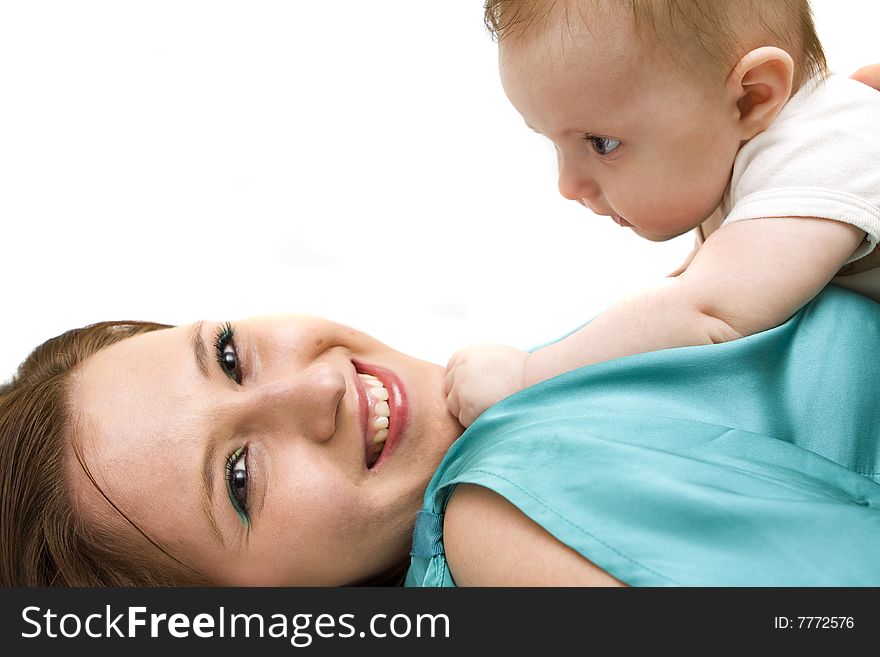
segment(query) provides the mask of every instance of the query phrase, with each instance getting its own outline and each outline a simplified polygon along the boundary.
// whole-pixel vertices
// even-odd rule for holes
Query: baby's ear
[[[750,139],[768,127],[788,100],[792,90],[794,70],[793,58],[785,51],[777,47],[765,46],[751,51],[741,58],[728,77],[727,86],[739,109],[739,123],[743,140]]]

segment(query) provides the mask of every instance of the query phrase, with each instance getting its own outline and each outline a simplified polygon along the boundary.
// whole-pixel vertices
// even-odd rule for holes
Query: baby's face
[[[625,16],[605,16],[590,28],[575,24],[548,28],[545,33],[524,43],[500,42],[500,73],[506,94],[531,128],[553,140],[558,156],[560,193],[652,241],[664,241],[691,230],[707,218],[720,203],[730,177],[733,161],[740,144],[737,106],[726,94],[723,79],[715,87],[648,49],[633,32]]]

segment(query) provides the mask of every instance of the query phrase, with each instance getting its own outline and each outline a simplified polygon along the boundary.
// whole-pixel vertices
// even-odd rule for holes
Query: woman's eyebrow
[[[203,487],[201,499],[203,511],[214,534],[221,545],[225,545],[224,536],[220,530],[215,516],[213,512],[214,506],[214,466],[216,454],[216,447],[213,440],[208,440],[203,454],[202,473],[202,479]]]
[[[195,323],[191,329],[190,338],[191,347],[195,357],[198,368],[201,373],[205,378],[209,378],[207,346],[202,334],[202,330],[205,323],[203,319]]]
[[[214,477],[216,454],[216,446],[214,440],[207,440],[205,447],[202,464],[202,485],[201,506],[212,532],[218,540],[221,545],[225,544],[224,538],[213,512],[214,508],[213,492],[214,488]],[[190,334],[190,344],[199,370],[206,379],[210,378],[208,367],[209,362],[207,348],[203,335],[204,319],[193,324]]]

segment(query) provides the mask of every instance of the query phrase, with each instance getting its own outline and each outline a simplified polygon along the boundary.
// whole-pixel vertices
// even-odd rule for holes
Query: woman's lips
[[[360,416],[365,447],[365,461],[369,469],[376,471],[389,459],[404,434],[408,417],[408,400],[402,381],[393,371],[380,366],[353,360],[353,364],[357,373],[367,377],[356,376]],[[387,432],[380,454],[371,467],[370,462],[374,456],[377,444],[376,440],[377,432],[380,436]],[[375,377],[382,385],[377,387],[370,386],[371,377]],[[380,426],[385,422],[380,419],[387,414],[388,418],[387,428]],[[382,399],[386,390],[388,399]],[[377,418],[381,425],[376,426]]]
[[[385,445],[386,440],[389,434],[390,418],[390,394],[382,381],[374,375],[358,372],[357,377],[359,385],[364,392],[359,398],[360,405],[362,429],[366,450],[365,458],[367,467],[371,469]]]

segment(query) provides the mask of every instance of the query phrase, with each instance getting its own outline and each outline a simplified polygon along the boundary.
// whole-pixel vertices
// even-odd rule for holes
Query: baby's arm
[[[706,240],[685,271],[654,288],[616,304],[581,329],[562,340],[531,353],[473,347],[455,354],[447,371],[447,389],[450,408],[466,426],[491,404],[521,389],[578,367],[643,352],[678,347],[726,342],[780,325],[810,300],[832,279],[864,239],[865,233],[854,226],[835,221],[810,218],[767,218],[735,222],[719,229]]]

